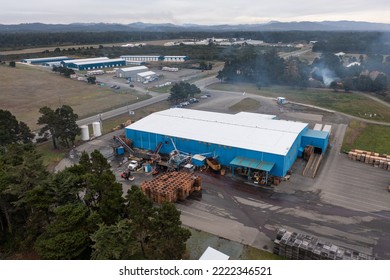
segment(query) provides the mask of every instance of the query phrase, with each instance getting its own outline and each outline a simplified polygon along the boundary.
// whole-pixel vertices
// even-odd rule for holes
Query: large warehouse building
[[[172,56],[152,55],[143,55],[145,56],[137,55],[123,55],[119,58],[126,60],[127,64],[132,64],[135,62],[145,62],[143,63],[152,62],[183,62],[189,60],[189,57],[185,56]]]
[[[124,66],[126,65],[126,61],[122,59],[110,59],[107,57],[96,57],[98,58],[79,59],[62,61],[61,64],[65,67],[76,70],[92,70],[108,68]]]
[[[71,60],[72,59],[66,56],[60,56],[56,57],[46,57],[38,58],[24,59],[20,61],[24,63],[39,65],[38,64],[42,65],[46,63],[60,62],[63,61],[67,60]]]
[[[316,153],[324,153],[327,147],[329,136],[328,132],[310,130],[307,123],[280,120],[276,120],[275,116],[241,112],[236,115],[176,108],[154,113],[126,127],[126,137],[132,140],[135,147],[152,151],[161,146],[160,153],[168,154],[175,149],[193,155],[199,154],[216,157],[222,165],[234,167],[246,167],[267,172],[272,175],[281,177],[285,176],[298,156],[301,156],[306,145],[314,145]]]

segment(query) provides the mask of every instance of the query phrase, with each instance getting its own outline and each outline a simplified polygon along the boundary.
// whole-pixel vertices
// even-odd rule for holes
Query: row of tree
[[[235,82],[248,82],[255,83],[259,86],[266,86],[272,84],[280,84],[304,86],[307,84],[308,70],[309,72],[308,65],[296,58],[292,57],[285,61],[274,48],[267,52],[262,52],[252,46],[246,46],[233,52],[226,58],[224,68],[218,73],[217,78],[222,81]]]
[[[110,165],[100,152],[95,151],[90,154],[83,153],[78,164],[54,174],[48,173],[42,162],[42,157],[31,143],[25,143],[16,131],[14,136],[10,136],[14,131],[8,131],[8,141],[2,141],[0,153],[0,258],[7,258],[18,252],[34,251],[43,259],[181,259],[186,248],[185,242],[190,236],[190,231],[181,227],[180,213],[173,204],[168,203],[157,207],[134,185],[124,198],[122,187],[116,180]],[[4,118],[0,118],[2,124]]]
[[[378,54],[365,56],[360,55],[359,62],[356,58],[352,58],[348,61],[344,61],[343,57],[330,53],[325,53],[315,59],[311,64],[296,57],[290,57],[286,59],[281,58],[275,50],[265,52],[261,52],[253,46],[247,46],[233,52],[226,58],[224,68],[219,72],[217,76],[221,81],[236,82],[247,82],[256,83],[259,87],[273,84],[306,87],[310,85],[309,80],[315,80],[330,87],[340,86],[347,91],[351,90],[368,91],[373,91],[382,94],[388,89],[388,81],[387,76],[390,75],[390,59]],[[357,62],[356,64],[348,65],[353,62]]]
[[[317,41],[315,46],[316,51],[327,52],[340,52],[338,51],[361,53],[389,53],[389,46],[385,43],[389,41],[390,34],[385,32],[339,32],[295,31],[233,31],[219,32],[214,30],[209,32],[203,31],[161,32],[129,32],[125,31],[87,32],[37,32],[1,33],[0,49],[11,49],[29,47],[54,46],[69,45],[77,45],[111,43],[130,41],[135,42],[153,40],[180,39],[200,39],[216,37],[221,38],[247,38],[273,43],[281,42],[285,43]]]
[[[64,76],[69,78],[71,75],[75,74],[75,71],[72,69],[66,67],[60,66],[53,66],[52,70],[53,72],[57,72],[64,75]]]

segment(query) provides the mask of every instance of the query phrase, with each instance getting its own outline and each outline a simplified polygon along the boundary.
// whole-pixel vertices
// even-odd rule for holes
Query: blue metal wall
[[[307,132],[302,135],[302,138],[300,147],[304,148],[309,145],[315,147],[320,148],[322,149],[322,153],[323,155],[326,151],[328,146],[329,138],[329,133],[327,132],[322,131],[308,130]]]
[[[276,163],[270,173],[273,175],[283,177],[291,167],[297,158],[299,146],[301,138],[301,134],[297,138],[293,145],[286,156],[284,156],[238,148],[192,140],[172,137],[151,133],[134,130],[126,128],[126,138],[131,139],[135,147],[154,151],[160,142],[164,143],[159,152],[167,154],[174,149],[171,138],[175,144],[176,148],[182,152],[193,154],[202,154],[205,156],[218,156],[218,161],[223,165],[228,166],[233,159],[238,156],[256,159],[267,162],[271,162]],[[210,153],[206,155],[205,153]]]
[[[79,65],[72,63],[66,63],[66,60],[65,63],[61,63],[64,65],[69,68],[76,69],[81,70],[79,71],[88,70],[97,70],[107,68],[109,68],[121,66],[125,66],[127,62],[123,61],[111,62],[93,63],[84,65],[77,66]]]

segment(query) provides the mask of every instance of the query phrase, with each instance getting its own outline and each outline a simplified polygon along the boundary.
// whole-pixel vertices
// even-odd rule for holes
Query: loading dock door
[[[252,169],[264,171],[266,172],[266,177],[268,180],[268,174],[272,169],[274,167],[275,163],[262,161],[256,159],[248,158],[237,156],[230,163],[230,165],[232,165],[249,168],[250,171]]]

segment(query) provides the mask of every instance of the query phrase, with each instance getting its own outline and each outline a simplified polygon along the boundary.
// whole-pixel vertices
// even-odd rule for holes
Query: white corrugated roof
[[[118,70],[126,72],[136,71],[143,70],[148,70],[148,67],[144,66],[136,66],[132,67],[122,68],[118,69]]]
[[[73,63],[77,64],[78,63],[89,62],[101,60],[106,59],[108,59],[108,57],[97,57],[95,58],[79,59],[67,60],[64,62],[69,63]]]
[[[194,110],[175,108],[154,113],[142,119],[127,127],[130,129],[170,136],[234,147],[282,155],[286,155],[296,139],[300,132],[306,128],[309,124],[304,123],[266,118],[265,115],[248,113],[241,113],[236,115]]]
[[[78,62],[74,63],[76,62],[72,62],[77,65],[84,65],[100,63],[117,62],[123,62],[121,61],[125,62],[125,60],[121,59],[102,59],[98,60],[88,61]]]
[[[155,55],[123,55],[119,57],[123,58],[121,57],[126,58],[158,58],[161,56]]]
[[[142,72],[137,74],[138,76],[145,77],[149,76],[156,75],[156,73],[152,71],[145,71],[147,72]]]
[[[31,62],[43,60],[62,60],[70,58],[66,56],[58,56],[56,57],[43,57],[39,58],[23,59],[26,61],[31,61]]]

